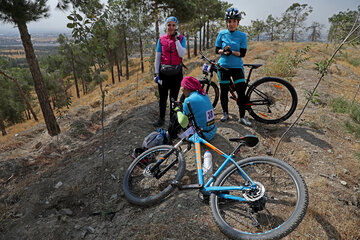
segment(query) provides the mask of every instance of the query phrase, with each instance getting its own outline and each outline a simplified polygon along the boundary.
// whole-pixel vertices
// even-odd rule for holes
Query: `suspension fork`
[[[155,174],[153,175],[158,179],[162,177],[178,160],[177,156],[165,169],[160,172],[157,170],[159,170],[159,166],[181,145],[183,141],[183,139],[181,139],[174,147],[174,148],[169,151],[157,161],[155,165],[150,168],[150,172]]]

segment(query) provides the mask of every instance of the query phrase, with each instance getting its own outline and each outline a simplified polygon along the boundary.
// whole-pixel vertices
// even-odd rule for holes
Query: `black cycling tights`
[[[159,102],[160,114],[160,118],[165,119],[165,115],[169,89],[170,91],[170,99],[172,98],[176,101],[178,96],[181,85],[181,83],[183,76],[181,71],[180,73],[174,76],[168,77],[170,76],[165,76],[161,74],[159,76],[162,81],[162,85],[158,85],[159,96],[160,98]]]
[[[238,96],[237,103],[239,110],[240,118],[243,118],[245,115],[245,111],[246,95],[245,97],[246,86],[245,82],[241,82],[234,85],[235,89]],[[221,104],[223,111],[224,112],[228,113],[228,108],[229,90],[230,84],[220,84],[221,93],[220,94]]]

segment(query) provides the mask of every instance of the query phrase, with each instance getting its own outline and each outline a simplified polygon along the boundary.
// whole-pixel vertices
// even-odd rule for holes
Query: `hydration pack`
[[[138,156],[143,152],[148,149],[159,145],[170,144],[171,142],[169,135],[166,130],[160,128],[156,131],[152,132],[144,138],[141,148],[135,148],[133,151],[132,156],[134,159]]]

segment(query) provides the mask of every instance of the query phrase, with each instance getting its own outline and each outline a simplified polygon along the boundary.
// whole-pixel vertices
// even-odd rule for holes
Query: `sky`
[[[296,2],[301,4],[305,3],[313,7],[313,11],[309,16],[306,25],[309,25],[315,21],[325,25],[325,29],[329,27],[328,18],[341,11],[346,11],[347,9],[356,10],[358,5],[360,5],[360,0],[309,0],[305,1],[295,0],[225,0],[230,3],[231,3],[241,11],[245,11],[246,15],[240,24],[245,25],[250,25],[252,20],[266,20],[267,16],[271,14],[275,17],[281,17],[281,14],[285,12],[287,8]],[[49,32],[60,33],[70,32],[70,30],[66,28],[66,25],[69,21],[66,16],[70,14],[70,11],[64,12],[56,9],[57,0],[49,0],[48,4],[50,7],[50,18],[44,19],[34,22],[28,24],[29,33]],[[9,33],[18,33],[18,30],[11,25],[0,22],[0,34]],[[102,0],[102,2],[106,2],[106,0]]]

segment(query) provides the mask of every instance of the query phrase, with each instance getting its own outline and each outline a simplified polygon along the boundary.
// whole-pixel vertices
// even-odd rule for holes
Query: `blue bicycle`
[[[181,140],[173,146],[167,145],[157,146],[147,150],[136,158],[128,168],[124,177],[123,187],[125,196],[129,202],[142,206],[149,206],[161,202],[173,191],[177,188],[181,190],[188,189],[198,189],[204,196],[208,196],[212,215],[219,228],[224,234],[233,239],[276,239],[284,237],[293,231],[300,223],[305,215],[308,204],[308,192],[306,184],[300,174],[289,164],[276,158],[260,156],[243,159],[237,162],[233,159],[242,146],[254,147],[258,142],[258,138],[252,135],[236,138],[231,138],[230,141],[238,142],[237,147],[228,155],[202,138],[201,130],[197,125],[189,102],[188,101],[190,127],[180,136]],[[205,183],[202,167],[201,143],[226,159],[209,180]],[[181,180],[185,172],[185,164],[184,153],[190,150],[193,144],[195,148],[195,155],[197,170],[198,182],[194,184],[184,185]],[[182,150],[185,145],[186,149]]]

